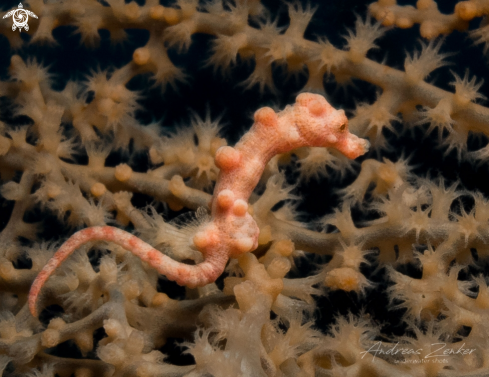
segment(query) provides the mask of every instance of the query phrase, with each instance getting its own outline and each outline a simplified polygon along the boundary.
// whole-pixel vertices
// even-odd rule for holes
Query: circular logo
[[[18,27],[20,29],[25,28],[27,31],[29,29],[27,24],[28,20],[28,16],[27,12],[23,9],[16,9],[13,14],[13,18],[14,26]]]

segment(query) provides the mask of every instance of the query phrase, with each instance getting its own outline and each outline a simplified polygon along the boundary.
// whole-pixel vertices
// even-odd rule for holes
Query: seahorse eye
[[[344,132],[346,129],[346,123],[343,123],[339,128],[339,130],[340,132]]]

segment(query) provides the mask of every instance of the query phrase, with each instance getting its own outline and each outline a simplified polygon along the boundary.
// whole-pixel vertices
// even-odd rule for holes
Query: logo
[[[12,16],[13,20],[12,30],[14,31],[18,28],[20,33],[23,27],[27,31],[29,30],[28,21],[29,15],[37,19],[38,19],[38,16],[32,12],[24,9],[22,4],[20,2],[17,9],[12,10],[2,17],[3,19]]]

